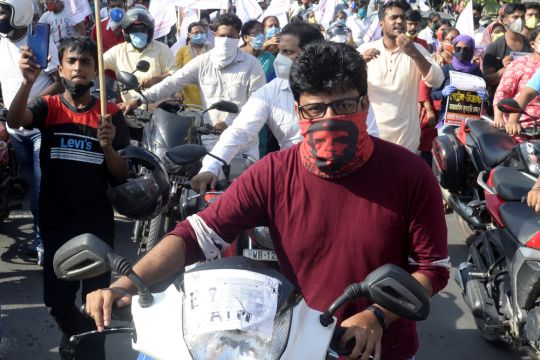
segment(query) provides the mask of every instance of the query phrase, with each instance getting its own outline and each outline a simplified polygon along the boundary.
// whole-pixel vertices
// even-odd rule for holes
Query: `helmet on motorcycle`
[[[158,215],[166,206],[168,202],[170,186],[167,173],[162,163],[155,155],[148,151],[139,147],[129,146],[118,153],[127,160],[131,170],[136,165],[142,169],[124,183],[114,187],[107,192],[112,205],[117,212],[129,218],[137,220],[145,220],[150,219]]]
[[[10,24],[13,28],[17,29],[25,27],[29,25],[32,21],[34,15],[34,11],[33,0],[0,0],[0,4],[6,5],[11,8],[11,13]]]
[[[343,43],[347,43],[349,40],[350,35],[350,31],[348,27],[345,26],[340,23],[336,23],[327,30],[327,35],[329,40],[335,42]]]
[[[155,25],[154,20],[149,12],[145,7],[136,5],[128,11],[123,18],[121,24],[124,33],[125,41],[130,42],[129,34],[133,29],[135,27],[143,27],[147,30],[149,42],[153,38]]]

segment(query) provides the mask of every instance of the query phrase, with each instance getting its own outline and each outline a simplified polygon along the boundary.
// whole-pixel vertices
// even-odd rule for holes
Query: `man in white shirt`
[[[201,90],[202,102],[204,109],[221,100],[226,100],[234,103],[241,109],[251,95],[266,83],[264,70],[256,58],[238,49],[239,35],[242,23],[235,14],[225,14],[218,17],[215,35],[215,47],[210,51],[195,58],[167,79],[143,92],[150,102],[155,102],[165,99],[181,90],[185,86],[189,84],[198,85]],[[215,131],[222,131],[232,124],[236,114],[231,114],[215,110],[209,111],[209,117],[205,117],[204,122],[213,126]],[[119,105],[127,112],[141,105],[142,101],[140,96]],[[218,137],[213,135],[205,135],[202,143],[210,151],[217,141]],[[258,158],[258,143],[255,143],[248,153]]]
[[[258,133],[263,126],[267,124],[277,140],[281,149],[286,149],[302,141],[298,120],[294,105],[294,98],[289,85],[289,74],[294,60],[302,53],[305,46],[311,42],[323,39],[321,33],[311,25],[304,23],[291,23],[282,29],[279,45],[279,54],[274,64],[275,69],[278,77],[262,87],[252,95],[230,127],[226,129],[211,152],[229,163],[240,152],[244,150],[246,144],[250,144],[257,139]],[[207,155],[203,160],[203,165],[198,175],[192,179],[192,186],[196,191],[205,192],[209,183],[213,189],[216,185],[221,166],[220,162]],[[368,131],[371,135],[378,136],[376,125],[373,121],[368,127]]]
[[[24,78],[19,68],[19,61],[22,52],[21,48],[27,45],[28,39],[28,26],[31,22],[34,14],[33,0],[0,0],[0,55],[0,82],[4,105],[8,110]],[[43,248],[38,225],[38,202],[40,187],[41,172],[39,155],[41,143],[41,133],[36,129],[12,129],[7,127],[19,163],[29,186],[31,211],[34,219],[34,229],[35,237],[33,247],[38,253],[38,264],[41,264],[43,257]],[[31,90],[30,98],[38,96],[57,94],[63,90],[58,73],[58,51],[51,38],[49,42],[49,54],[51,58],[47,68],[42,71]],[[12,5],[17,2],[16,8]]]
[[[72,19],[73,16],[69,8],[65,6],[63,0],[45,0],[44,2],[47,10],[41,17],[39,20],[40,23],[45,23],[50,24],[51,36],[57,48],[59,47],[60,41],[65,38],[75,36],[83,36],[86,32],[84,22],[74,23]]]
[[[410,5],[403,0],[391,0],[380,7],[379,13],[380,23],[383,30],[383,39],[360,46],[359,51],[368,63],[368,94],[377,122],[381,138],[402,146],[417,154],[420,138],[420,126],[417,101],[419,84],[420,80],[424,80],[429,87],[439,87],[445,79],[442,71],[425,49],[406,36],[406,11],[410,9]]]
[[[366,0],[360,0],[356,6],[350,10],[352,14],[347,18],[346,25],[351,30],[354,43],[355,42],[356,46],[360,46],[364,42],[364,38],[371,24],[371,19],[367,15],[367,8],[368,4]]]
[[[480,23],[481,18],[483,9],[483,5],[478,3],[474,3],[473,6],[473,15],[474,31],[473,38],[475,42],[475,46],[478,47],[480,44],[484,34],[485,28],[486,27],[481,26]]]
[[[440,21],[440,16],[436,13],[431,13],[428,18],[428,23],[426,27],[418,33],[418,38],[425,40],[431,48],[433,47],[434,39],[434,31],[433,29],[436,24]]]

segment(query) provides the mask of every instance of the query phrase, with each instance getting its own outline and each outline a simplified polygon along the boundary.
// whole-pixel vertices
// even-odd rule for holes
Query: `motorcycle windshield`
[[[183,283],[183,320],[184,338],[194,359],[226,359],[265,360],[278,359],[286,346],[292,314],[292,304],[278,312],[279,293],[284,290],[280,279],[263,272],[239,268],[220,268],[200,270],[196,268],[184,274]],[[244,259],[240,262],[248,263]]]
[[[192,143],[191,139],[194,135],[194,131],[191,131],[194,124],[195,116],[189,115],[178,115],[159,108],[154,112],[153,125],[151,131],[154,148],[155,147],[160,145],[168,149],[187,143]]]

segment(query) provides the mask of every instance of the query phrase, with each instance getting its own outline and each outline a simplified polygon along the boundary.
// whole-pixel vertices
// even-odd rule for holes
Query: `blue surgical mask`
[[[265,36],[264,34],[260,34],[252,38],[252,42],[251,45],[253,49],[258,50],[259,50],[263,47],[265,40]]]
[[[269,39],[273,37],[278,34],[281,30],[281,28],[277,27],[272,27],[267,30],[265,35],[267,39]]]
[[[115,22],[120,23],[122,20],[125,14],[125,13],[124,9],[118,8],[114,8],[110,10],[109,14],[109,18]]]
[[[131,42],[134,47],[138,49],[143,49],[147,46],[148,42],[148,34],[146,33],[138,32],[136,33],[131,33],[129,34]]]
[[[365,18],[367,14],[367,8],[363,7],[358,10],[358,16],[361,18]]]
[[[207,34],[205,33],[197,33],[199,34],[192,35],[191,38],[192,43],[197,45],[201,45],[205,43],[207,39]]]

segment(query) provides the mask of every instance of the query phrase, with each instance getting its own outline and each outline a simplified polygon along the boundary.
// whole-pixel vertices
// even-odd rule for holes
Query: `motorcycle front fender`
[[[163,292],[153,294],[154,298],[153,304],[149,307],[145,308],[141,308],[138,303],[138,296],[134,296],[132,300],[132,315],[136,330],[136,336],[132,341],[132,348],[144,354],[151,356],[153,360],[165,360],[192,359],[191,355],[185,344],[183,337],[182,324],[182,295],[176,288],[173,283]]]

